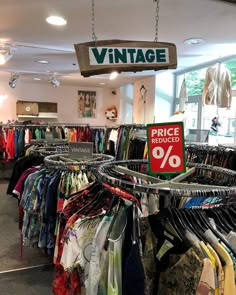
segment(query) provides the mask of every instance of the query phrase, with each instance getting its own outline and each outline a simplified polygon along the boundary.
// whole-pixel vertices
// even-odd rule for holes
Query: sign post
[[[148,144],[149,164],[149,168],[152,173],[170,174],[171,173],[182,173],[186,171],[185,152],[184,137],[184,133],[183,122],[170,122],[172,123],[150,124],[147,126]]]

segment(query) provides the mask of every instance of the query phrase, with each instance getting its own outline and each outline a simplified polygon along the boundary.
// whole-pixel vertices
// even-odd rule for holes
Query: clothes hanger
[[[84,187],[83,191],[85,189],[89,190],[92,195],[96,189],[100,189],[98,188],[103,186],[100,183],[96,182],[91,182],[93,183],[89,183],[88,186]],[[80,195],[81,191],[77,192],[76,192],[72,194],[71,194],[67,197],[65,198],[67,199],[71,199],[77,196],[78,198]]]
[[[225,224],[220,215],[216,210],[212,209],[208,209],[206,212],[208,216],[209,217],[214,219],[212,220],[214,220],[218,230],[221,231],[223,230],[226,234],[227,233],[230,231],[226,225]]]
[[[181,212],[185,212],[188,217],[188,219],[194,234],[197,236],[200,241],[205,240],[203,235],[205,228],[206,227],[202,225],[199,219],[200,219],[198,215],[197,214],[195,209],[182,209]]]
[[[222,209],[224,208],[218,207],[211,210],[215,210],[219,217],[222,222],[227,229],[228,230],[227,233],[230,233],[228,232],[233,231],[233,227],[231,223],[231,221],[228,217],[229,215]]]
[[[226,220],[226,223],[227,221],[230,225],[233,231],[236,231],[236,219],[235,219],[233,215],[232,217],[231,211],[229,211],[227,207],[223,207],[222,209],[224,216]]]
[[[112,219],[111,223],[107,232],[106,239],[104,244],[104,248],[107,252],[109,244],[109,240],[112,230],[114,224],[118,215],[119,211],[120,210],[122,205],[123,205],[122,201],[119,197],[118,202],[117,208]]]

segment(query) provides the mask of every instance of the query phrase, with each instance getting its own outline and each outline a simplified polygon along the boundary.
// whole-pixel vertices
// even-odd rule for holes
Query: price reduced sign
[[[151,124],[147,126],[148,143],[149,165],[150,171],[153,173],[160,173],[164,174],[175,173],[182,173],[186,171],[185,155],[184,136],[184,130],[182,122],[170,122],[172,123]]]

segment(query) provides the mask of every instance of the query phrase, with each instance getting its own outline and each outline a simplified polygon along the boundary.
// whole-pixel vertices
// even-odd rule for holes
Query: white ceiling
[[[116,80],[110,81],[108,74],[84,79],[80,74],[73,44],[91,41],[91,0],[9,0],[1,0],[0,19],[0,38],[11,45],[14,56],[8,63],[0,67],[0,71],[15,72],[19,73],[21,79],[29,80],[39,76],[46,82],[52,73],[57,73],[59,80],[66,84],[74,84],[99,87],[117,87],[123,84],[131,82],[145,75],[153,74],[155,72],[127,73],[121,74]],[[236,39],[235,35],[236,21],[236,5],[216,0],[160,0],[159,41],[175,43],[177,47],[178,57],[178,71],[199,64],[225,56],[236,54]],[[95,12],[96,34],[99,40],[112,39],[139,40],[154,41],[155,11],[156,4],[151,0],[95,0]],[[51,14],[64,16],[68,22],[65,27],[54,27],[44,21]],[[200,37],[206,40],[205,44],[197,45],[184,45],[183,40],[194,37]],[[44,65],[34,62],[41,59],[48,60],[50,64]],[[100,85],[102,81],[106,85]]]

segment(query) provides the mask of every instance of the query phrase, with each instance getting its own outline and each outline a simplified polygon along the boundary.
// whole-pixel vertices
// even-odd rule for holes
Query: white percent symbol
[[[169,165],[173,168],[176,168],[180,166],[181,164],[181,159],[178,155],[174,155],[170,156],[171,152],[173,148],[173,146],[169,146],[165,154],[165,150],[161,147],[156,147],[152,150],[152,154],[154,158],[159,159],[163,159],[161,163],[161,164],[160,168],[164,168],[168,160]]]

